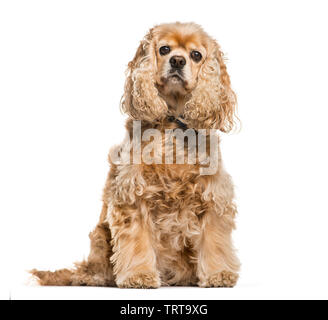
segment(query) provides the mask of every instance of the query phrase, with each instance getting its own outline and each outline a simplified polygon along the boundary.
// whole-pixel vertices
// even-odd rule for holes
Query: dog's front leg
[[[233,287],[236,283],[238,279],[239,261],[235,254],[231,239],[231,233],[233,226],[232,216],[228,214],[221,216],[212,211],[206,213],[203,219],[202,234],[199,248],[197,274],[199,281],[198,285],[202,287]]]
[[[109,216],[110,226],[113,238],[113,254],[111,259],[114,269],[115,280],[118,287],[125,288],[158,288],[160,285],[160,280],[159,273],[156,268],[156,256],[152,244],[151,233],[151,229],[146,216],[141,214],[140,208],[132,206],[115,207]]]

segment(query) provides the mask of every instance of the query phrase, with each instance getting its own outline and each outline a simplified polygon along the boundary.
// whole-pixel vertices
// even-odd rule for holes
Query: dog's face
[[[156,42],[154,46],[156,55],[157,71],[155,77],[158,85],[165,94],[186,94],[196,87],[198,75],[200,68],[206,59],[207,55],[206,40],[200,32],[192,32],[185,28],[175,28],[172,30],[163,27],[158,32]]]

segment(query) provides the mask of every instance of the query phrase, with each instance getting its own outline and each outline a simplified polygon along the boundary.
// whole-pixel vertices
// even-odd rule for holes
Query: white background
[[[80,298],[113,299],[127,298],[242,299],[328,298],[328,269],[327,140],[328,93],[327,1],[170,1],[6,1],[0,2],[0,139],[1,289],[0,298],[36,298],[73,299]],[[157,290],[124,290],[113,288],[42,288],[25,285],[29,277],[24,271],[32,268],[53,269],[69,266],[87,256],[89,248],[88,234],[97,222],[101,207],[101,194],[108,169],[107,154],[109,147],[120,142],[124,134],[124,117],[119,110],[119,101],[123,91],[124,71],[146,31],[155,24],[178,21],[194,21],[202,25],[207,32],[218,40],[228,59],[228,69],[239,100],[239,114],[243,125],[240,134],[223,136],[222,151],[226,167],[233,177],[236,186],[239,211],[234,239],[243,266],[238,287],[231,289],[163,288]]]

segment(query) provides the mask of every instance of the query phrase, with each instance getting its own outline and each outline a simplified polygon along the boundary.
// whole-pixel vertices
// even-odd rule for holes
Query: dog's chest
[[[201,229],[200,226],[200,221],[196,214],[187,210],[176,211],[172,211],[168,210],[167,214],[161,213],[152,215],[152,219],[154,223],[155,229],[155,234],[156,242],[158,245],[159,250],[167,250],[171,252],[176,251],[183,251],[187,248],[192,249],[200,236]]]
[[[145,171],[144,174],[149,192],[146,191],[142,198],[147,200],[147,207],[150,208],[150,217],[153,223],[153,233],[159,250],[171,250],[180,251],[186,248],[194,247],[200,236],[202,218],[207,208],[207,203],[202,199],[203,187],[196,170],[182,166],[175,166],[165,167],[158,167],[155,171],[151,168],[152,175]],[[153,173],[159,171],[158,176]]]

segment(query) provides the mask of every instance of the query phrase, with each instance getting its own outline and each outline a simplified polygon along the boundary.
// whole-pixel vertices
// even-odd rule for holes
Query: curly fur
[[[231,238],[236,211],[232,181],[223,168],[219,152],[219,164],[215,174],[206,176],[200,174],[200,163],[192,164],[138,164],[114,163],[109,159],[111,167],[103,193],[103,208],[97,228],[90,234],[91,248],[88,259],[76,265],[74,270],[65,269],[53,272],[32,270],[32,274],[36,276],[42,285],[67,285],[116,286],[124,288],[157,288],[162,285],[198,285],[204,287],[233,287],[238,279],[239,262],[235,254]],[[236,103],[235,95],[230,86],[230,81],[222,53],[217,43],[211,38],[196,24],[173,23],[154,27],[142,41],[133,60],[129,63],[124,93],[121,103],[121,108],[129,117],[126,125],[128,136],[132,135],[132,120],[142,120],[142,131],[148,128],[157,128],[164,135],[165,129],[178,127],[177,123],[167,121],[167,115],[182,112],[182,117],[190,129],[218,129],[226,133],[233,128]],[[182,55],[190,43],[203,47],[204,59],[200,64],[189,61],[192,77],[185,81],[185,94],[170,94],[158,76],[166,62],[165,57],[158,56],[158,43],[165,40],[180,44],[177,49]],[[119,147],[121,159],[132,153],[132,146],[123,141]],[[162,144],[156,143],[154,148],[163,149]],[[186,152],[184,146],[178,152]]]
[[[150,121],[163,117],[167,112],[167,106],[164,100],[159,97],[158,91],[155,86],[154,74],[156,70],[154,58],[153,35],[152,36],[153,30],[150,30],[149,34],[141,41],[134,58],[128,65],[127,78],[125,85],[125,90],[121,102],[121,109],[131,117],[137,120],[142,119]]]
[[[185,109],[185,116],[188,121],[189,119],[189,125],[194,128],[214,128],[226,132],[231,131],[235,124],[234,119],[236,104],[236,97],[230,86],[230,78],[227,72],[223,57],[223,53],[220,50],[218,45],[214,42],[212,50],[207,60],[202,67],[199,74],[197,87],[193,90],[191,98],[186,104]]]

